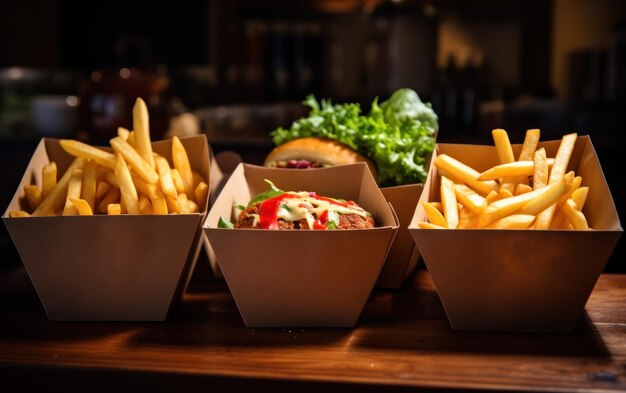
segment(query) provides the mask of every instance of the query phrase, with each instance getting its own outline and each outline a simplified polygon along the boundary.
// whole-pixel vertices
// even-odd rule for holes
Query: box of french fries
[[[203,226],[220,268],[247,327],[354,327],[373,288],[398,225],[396,216],[364,163],[300,171],[240,164],[233,173],[211,209]],[[241,222],[243,212],[260,202],[253,202],[266,193],[276,193],[274,199],[260,207],[258,218],[261,224],[273,210],[277,214],[297,215],[304,209],[312,209],[307,199],[333,200],[339,211],[346,210],[355,203],[363,209],[360,213],[373,219],[373,226],[342,229],[331,225],[332,210],[319,210],[317,220],[305,229],[262,229],[236,226]],[[303,195],[302,204],[279,204],[285,194]],[[324,216],[329,220],[319,229]],[[270,191],[266,181],[273,183]]]
[[[209,165],[211,154],[205,135],[150,142],[146,105],[139,99],[134,112],[134,131],[121,129],[109,147],[96,147],[74,140],[42,139],[32,157],[19,186],[3,217],[4,221],[50,320],[164,320],[173,304],[183,292],[200,246],[201,224],[206,213],[211,179]]]
[[[566,135],[560,140],[540,142],[540,130],[528,130],[523,144],[511,145],[507,133],[499,129],[493,131],[494,146],[438,144],[424,190],[417,207],[410,229],[439,294],[453,329],[516,332],[544,332],[565,333],[573,329],[597,280],[623,231],[597,156],[589,136]]]

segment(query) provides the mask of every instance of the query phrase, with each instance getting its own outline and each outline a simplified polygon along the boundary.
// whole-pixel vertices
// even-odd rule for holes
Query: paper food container
[[[408,227],[413,217],[417,203],[422,191],[422,184],[407,185],[390,187],[380,189],[387,201],[392,204],[399,223],[399,228],[392,243],[376,284],[376,288],[387,289],[397,289],[401,287],[416,266],[419,259],[419,253]],[[203,236],[204,246],[215,277],[224,278],[207,237]],[[220,172],[220,176],[227,176],[229,172]]]
[[[214,155],[210,145],[209,148],[209,185],[209,196],[207,206],[204,212],[203,218],[201,222],[203,222],[213,201],[223,186],[228,175],[220,168],[220,154]],[[200,225],[198,229],[199,233],[197,238],[194,242],[193,250],[193,256],[190,263],[183,276],[185,279],[184,284],[179,290],[176,298],[180,300],[185,292],[186,292],[192,277],[201,251],[203,247],[209,256],[209,249],[205,248],[209,241],[206,241],[206,237]],[[232,152],[227,152],[226,156],[230,157],[231,153],[236,156],[240,156],[236,153]]]
[[[568,168],[583,178],[582,185],[590,188],[583,211],[592,230],[584,231],[551,230],[419,229],[416,224],[427,219],[423,207],[418,205],[410,229],[433,280],[453,329],[461,330],[478,330],[512,332],[542,332],[565,333],[572,330],[583,311],[588,298],[595,284],[623,231],[597,156],[589,136],[579,136]],[[472,167],[480,172],[496,164],[497,154],[494,146],[438,144],[434,156],[445,153]],[[439,201],[440,186],[438,170],[432,165],[420,201]],[[548,157],[555,157],[560,141],[539,142],[539,147],[545,147]],[[522,145],[513,145],[515,156],[519,154]]]
[[[399,222],[399,228],[388,254],[376,284],[376,288],[389,289],[396,289],[400,288],[415,268],[417,264],[420,254],[410,233],[408,227],[412,219],[423,188],[423,184],[406,185],[382,188],[381,191],[387,200],[393,207]]]
[[[413,217],[423,187],[421,183],[401,186],[387,187],[380,189],[387,201],[392,204],[399,223],[399,227],[385,260],[375,287],[382,289],[399,289],[416,267],[420,254],[410,233],[408,227]],[[204,246],[215,277],[224,279],[207,237],[203,235]]]
[[[213,157],[211,168],[211,185],[209,203],[209,209],[211,208],[230,176],[236,168],[243,160],[241,156],[237,153],[232,151],[223,151]],[[203,232],[201,237],[201,241],[206,253],[212,272],[216,278],[223,279],[223,275],[220,269],[214,252],[211,247],[207,237]]]
[[[399,228],[382,269],[376,286],[377,288],[386,289],[399,289],[404,283],[416,267],[420,257],[419,249],[417,248],[408,228],[412,220],[420,197],[423,189],[423,184],[411,184],[407,185],[396,186],[380,188],[387,201],[391,203],[398,218],[399,224]],[[425,168],[428,170],[432,162],[432,154],[426,158]],[[438,133],[438,128],[433,135],[436,141]]]
[[[242,164],[235,170],[211,209],[203,226],[225,279],[247,327],[350,327],[354,326],[376,281],[398,224],[392,209],[380,191],[365,164],[360,164],[302,171],[269,168]],[[352,200],[374,215],[377,227],[372,229],[319,231],[306,230],[217,229],[220,216],[233,220],[239,212],[232,207],[237,204],[247,204],[253,195],[268,189],[264,179],[269,179],[284,191],[313,191],[320,195]]]
[[[41,185],[41,168],[50,161],[56,161],[59,175],[63,174],[73,159],[60,147],[58,140],[44,138],[38,145],[19,186],[3,218],[4,222],[50,320],[133,320],[158,321],[166,319],[170,308],[182,293],[191,270],[201,233],[201,224],[206,213],[206,206],[201,207],[202,212],[193,214],[94,216],[61,216],[14,218],[8,217],[8,210],[20,210],[24,200],[23,186],[27,184]],[[205,136],[180,138],[188,153],[191,165],[210,181],[209,170],[210,151]],[[152,150],[171,160],[171,140],[154,142]]]

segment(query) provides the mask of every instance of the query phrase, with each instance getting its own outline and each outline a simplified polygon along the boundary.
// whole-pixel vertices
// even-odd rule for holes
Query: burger
[[[297,192],[286,192],[279,189],[270,181],[265,181],[270,185],[270,189],[252,198],[247,206],[235,206],[242,211],[238,215],[237,221],[233,224],[223,218],[219,220],[218,227],[225,228],[283,230],[292,229],[332,230],[337,229],[364,229],[373,228],[375,224],[373,215],[354,202],[319,195],[314,192],[301,191]]]
[[[305,137],[291,140],[273,149],[266,158],[265,165],[270,167],[299,169],[316,168],[361,162],[365,162],[374,175],[376,172],[376,168],[372,161],[355,150],[335,140],[312,137]]]
[[[308,116],[297,120],[287,129],[281,127],[271,132],[272,141],[278,146],[270,152],[265,161],[265,165],[273,167],[303,169],[314,168],[359,162],[366,162],[380,186],[391,186],[424,182],[427,172],[426,164],[435,146],[435,138],[438,127],[438,119],[430,104],[422,102],[415,91],[406,88],[395,91],[388,99],[379,105],[377,97],[372,103],[369,113],[363,114],[358,103],[333,104],[330,100],[317,101],[314,96],[308,96],[303,103],[311,109]]]

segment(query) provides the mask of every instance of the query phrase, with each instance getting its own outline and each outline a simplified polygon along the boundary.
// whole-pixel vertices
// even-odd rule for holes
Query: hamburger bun
[[[361,162],[365,162],[374,176],[376,178],[376,170],[374,164],[367,158],[354,150],[348,146],[334,140],[325,139],[313,137],[306,137],[292,140],[281,145],[273,149],[265,159],[264,165],[271,167],[281,167],[280,163],[285,163],[294,160],[305,160],[309,162],[319,164],[319,166],[333,166]]]

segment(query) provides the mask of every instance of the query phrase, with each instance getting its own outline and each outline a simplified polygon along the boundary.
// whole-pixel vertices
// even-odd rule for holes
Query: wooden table
[[[356,329],[246,329],[225,284],[211,277],[206,260],[200,261],[189,291],[166,323],[89,323],[49,322],[25,271],[18,265],[0,272],[0,391],[104,391],[148,388],[152,391],[240,391],[247,386],[262,391],[371,391],[460,390],[569,391],[626,391],[626,275],[602,275],[587,305],[587,311],[571,335],[501,334],[452,331],[427,271],[418,271],[401,291],[375,291],[367,304]]]

